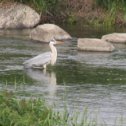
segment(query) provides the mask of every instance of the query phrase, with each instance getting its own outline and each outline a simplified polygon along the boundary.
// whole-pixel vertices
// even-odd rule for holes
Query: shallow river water
[[[69,112],[77,111],[81,111],[86,108],[88,108],[89,118],[96,118],[101,126],[101,122],[102,123],[108,126],[126,126],[126,45],[115,44],[116,50],[111,53],[87,52],[79,52],[76,47],[77,46],[76,37],[71,41],[67,41],[62,44],[56,46],[58,53],[57,64],[53,67],[48,66],[47,71],[38,70],[26,69],[25,70],[22,64],[25,60],[30,58],[36,55],[50,50],[48,44],[44,44],[39,42],[34,42],[30,40],[27,40],[27,35],[22,33],[21,31],[10,31],[15,34],[16,34],[17,38],[13,37],[9,37],[8,32],[7,34],[3,33],[0,38],[0,90],[6,89],[16,91],[20,96],[25,97],[34,97],[38,96],[40,97],[44,97],[49,104],[55,104],[56,109],[64,109],[64,106],[67,106]],[[69,31],[73,36],[82,37],[99,37],[103,34],[108,32],[107,31],[93,30],[87,28],[78,34],[74,32],[74,29],[69,29]]]

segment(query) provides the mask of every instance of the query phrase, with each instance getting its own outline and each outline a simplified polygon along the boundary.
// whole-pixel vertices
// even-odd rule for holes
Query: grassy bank
[[[100,26],[102,25],[108,27],[119,25],[117,26],[125,26],[126,24],[126,1],[124,0],[90,0],[65,0],[67,1],[64,6],[67,6],[65,7],[68,14],[68,18],[67,19],[69,23],[73,23],[82,22],[83,24],[87,24],[91,25]]]
[[[53,111],[53,109],[47,105],[46,104],[44,100],[37,98],[24,99],[20,99],[17,97],[11,92],[3,91],[5,92],[0,92],[0,126],[97,126],[97,120],[89,121],[87,111],[87,109],[85,109],[81,120],[79,118],[79,113],[78,115],[76,112],[74,116],[69,116],[69,115],[65,108],[64,112],[57,112]],[[79,123],[78,124],[78,119],[79,119]]]
[[[116,25],[121,26],[125,26],[126,24],[126,1],[124,0],[82,0],[40,0],[0,0],[1,3],[10,2],[18,2],[26,4],[30,6],[36,10],[37,12],[41,14],[41,23],[50,22],[58,22],[63,23],[63,22],[71,24],[80,23],[84,24],[93,25],[97,26],[102,25],[110,27]]]

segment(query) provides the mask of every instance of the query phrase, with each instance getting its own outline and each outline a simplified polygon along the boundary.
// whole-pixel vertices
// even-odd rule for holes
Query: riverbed
[[[78,111],[80,112],[86,108],[88,108],[89,118],[97,118],[99,124],[107,124],[107,126],[126,126],[126,44],[113,44],[117,49],[113,52],[109,53],[101,52],[81,52],[77,50],[77,37],[91,37],[89,38],[97,37],[99,38],[103,35],[114,31],[116,30],[96,29],[91,29],[91,27],[82,27],[77,29],[70,27],[65,28],[72,34],[73,38],[71,41],[66,41],[56,46],[58,52],[58,56],[56,65],[52,67],[50,65],[47,69],[47,71],[28,69],[24,69],[23,65],[22,63],[26,60],[39,54],[50,50],[48,44],[43,43],[39,42],[35,42],[28,39],[28,35],[26,31],[9,31],[2,33],[1,31],[0,44],[0,89],[2,90],[7,89],[11,91],[15,91],[19,96],[27,98],[32,97],[40,97],[45,98],[47,103],[53,105],[56,110],[63,110],[66,105],[69,112]],[[123,29],[122,32],[126,32]],[[121,32],[121,30],[118,31]]]

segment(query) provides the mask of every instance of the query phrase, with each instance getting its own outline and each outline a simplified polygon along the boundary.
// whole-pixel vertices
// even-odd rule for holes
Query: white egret
[[[46,66],[49,64],[54,65],[56,63],[57,57],[57,50],[54,45],[55,43],[56,45],[56,40],[54,39],[52,39],[49,44],[49,46],[51,50],[51,52],[47,52],[34,57],[28,60],[27,60],[23,63],[25,68],[35,68],[42,69],[46,69]]]

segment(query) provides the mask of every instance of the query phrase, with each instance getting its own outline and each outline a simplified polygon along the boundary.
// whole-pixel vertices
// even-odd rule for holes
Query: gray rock
[[[62,40],[71,39],[71,37],[68,33],[58,26],[54,24],[42,24],[44,25],[40,25],[36,27],[36,28],[32,30],[30,35],[31,39],[44,42],[48,42],[53,38],[54,38],[58,40]]]
[[[78,40],[78,44],[77,42],[78,46],[77,44],[79,50],[90,51],[108,51],[109,52],[114,50],[115,48],[112,44],[100,39],[90,38],[92,39],[88,38],[79,38]]]
[[[109,34],[102,36],[102,39],[109,42],[122,43],[126,43],[126,33],[111,33],[113,34]]]
[[[7,8],[1,7],[0,10],[0,29],[9,29],[14,28],[12,29],[17,28],[30,28],[35,26],[39,23],[40,19],[40,15],[34,11],[34,10],[27,6],[22,4],[18,4],[16,3],[11,5]]]

